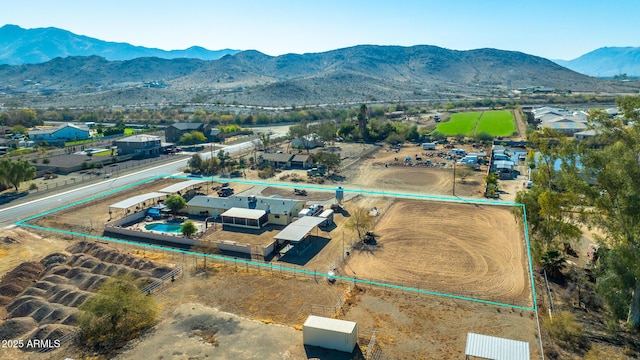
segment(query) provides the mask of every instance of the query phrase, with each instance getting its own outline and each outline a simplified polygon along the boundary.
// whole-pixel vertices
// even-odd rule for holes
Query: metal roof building
[[[134,196],[109,206],[109,211],[112,211],[112,209],[119,210],[131,210],[131,208],[138,206],[142,203],[142,207],[146,206],[148,201],[150,201],[154,203],[158,200],[164,200],[168,194],[157,192],[153,192],[140,195]]]
[[[187,180],[189,181],[184,181],[179,183],[173,184],[164,188],[160,189],[159,192],[163,193],[174,194],[202,183],[207,181],[201,180]]]
[[[529,343],[525,342],[502,338],[478,334],[472,333],[468,333],[465,352],[466,360],[477,359],[506,360],[530,360]]]
[[[323,218],[311,216],[305,216],[293,222],[286,227],[273,237],[280,242],[287,241],[291,243],[297,243],[303,240],[310,231],[317,226],[326,221],[326,218]]]

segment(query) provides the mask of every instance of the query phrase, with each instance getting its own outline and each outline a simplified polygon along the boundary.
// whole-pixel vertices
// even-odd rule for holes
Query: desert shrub
[[[137,337],[145,330],[156,324],[158,317],[158,307],[153,296],[148,296],[140,291],[136,285],[133,277],[129,275],[108,280],[101,286],[99,292],[80,306],[81,311],[79,320],[80,334],[78,338],[78,343],[92,351],[96,351],[100,353],[109,353],[123,346],[129,341]]]
[[[582,326],[571,312],[567,311],[561,311],[553,315],[553,318],[544,321],[544,327],[552,338],[566,343],[572,345],[577,345],[583,340],[583,333]]]
[[[270,178],[271,177],[275,174],[275,170],[271,167],[270,166],[265,168],[264,169],[259,171],[258,174],[259,178],[264,179]]]
[[[603,346],[599,344],[596,344],[586,353],[584,359],[587,360],[599,360],[603,359],[614,360],[623,360],[627,358],[623,355],[619,353],[619,349],[610,349]]]

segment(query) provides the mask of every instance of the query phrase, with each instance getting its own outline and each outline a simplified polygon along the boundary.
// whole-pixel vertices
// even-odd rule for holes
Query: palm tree
[[[557,279],[562,278],[563,275],[562,272],[566,267],[566,258],[560,250],[553,249],[548,251],[542,256],[541,260],[541,264],[543,268],[547,273],[549,277]]]
[[[361,104],[359,113],[357,114],[358,125],[360,129],[363,140],[366,140],[365,137],[366,126],[368,121],[368,110],[366,104]]]

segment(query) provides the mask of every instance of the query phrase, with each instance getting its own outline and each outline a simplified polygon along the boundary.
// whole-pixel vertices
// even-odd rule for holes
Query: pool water
[[[181,233],[181,224],[176,224],[156,223],[151,223],[153,224],[149,224],[145,225],[145,229],[150,230],[168,233]]]

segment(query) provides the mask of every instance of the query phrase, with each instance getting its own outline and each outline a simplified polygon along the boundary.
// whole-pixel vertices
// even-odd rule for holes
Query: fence
[[[169,280],[172,284],[178,276],[183,276],[184,272],[183,270],[183,266],[181,266],[166,274],[159,279],[153,282],[142,289],[141,288],[141,292],[148,294],[161,291],[165,289],[165,285]]]

